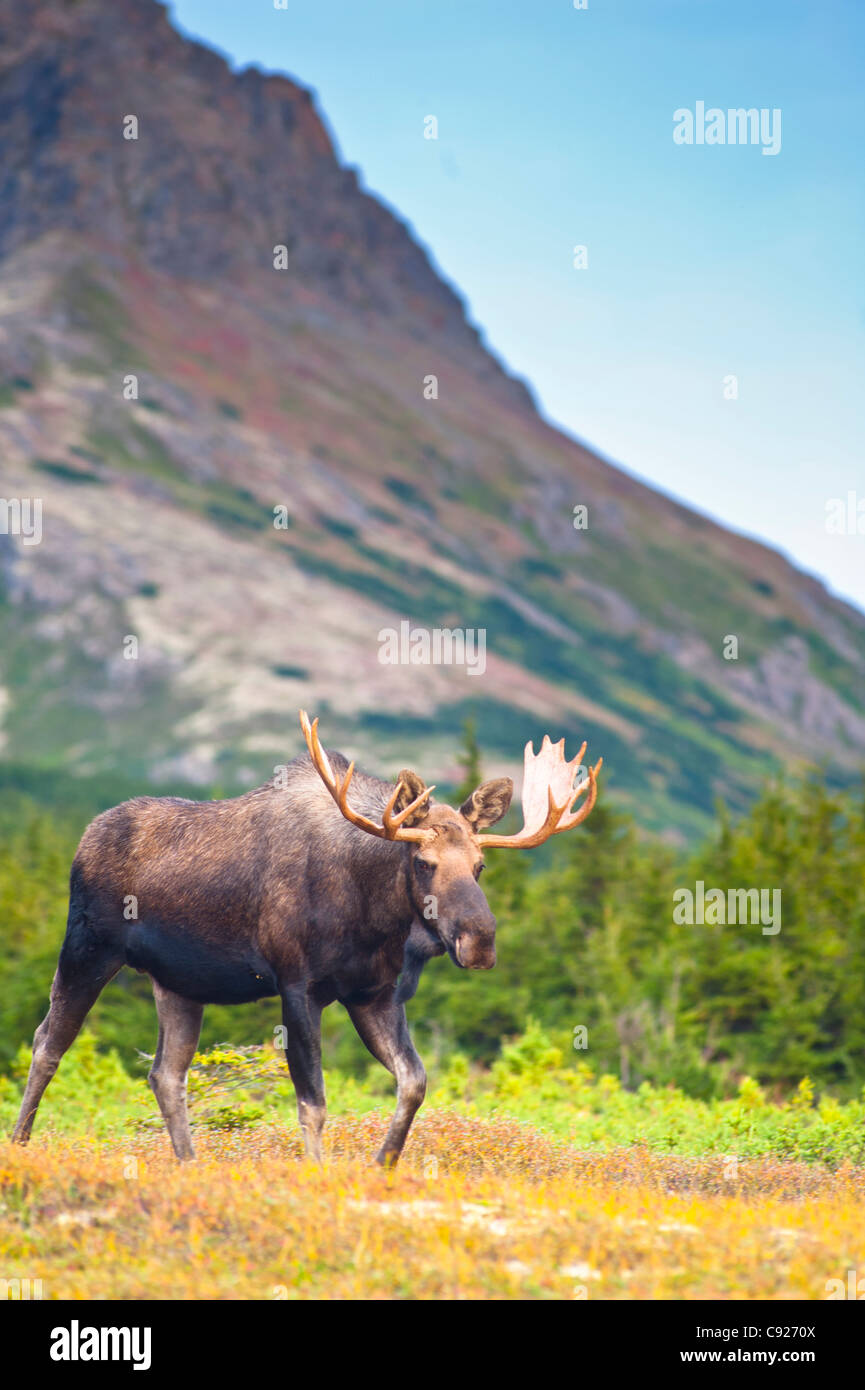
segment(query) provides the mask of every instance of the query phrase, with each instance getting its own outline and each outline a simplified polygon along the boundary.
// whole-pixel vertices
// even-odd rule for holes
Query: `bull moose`
[[[514,788],[506,777],[481,784],[457,810],[431,800],[431,788],[413,771],[401,771],[395,785],[356,771],[341,754],[324,752],[315,723],[299,712],[308,749],[265,785],[233,799],[199,802],[177,798],[139,797],[100,814],[86,829],[72,865],[67,929],[51,991],[50,1012],[35,1032],[32,1063],[13,1139],[26,1143],[44,1091],[102,989],[125,964],[151,976],[158,1015],[158,1044],[149,1077],[178,1159],[194,1158],[186,1101],[186,1076],[197,1047],[205,1004],[241,1003],[278,995],[282,1003],[286,1059],[296,1093],[298,1116],[307,1154],[320,1161],[325,1108],[320,1031],[321,1010],[336,1000],[343,1004],[367,1049],[397,1078],[397,1106],[377,1161],[389,1167],[397,1161],[426,1090],[426,1073],[409,1034],[404,1006],[427,959],[445,952],[462,969],[491,969],[495,963],[495,920],[478,882],[488,847],[529,848],[582,822],[594,806],[601,760],[574,786],[586,744],[571,762],[547,735],[537,756],[530,741],[525,750],[522,830],[512,835],[480,833],[505,816]]]

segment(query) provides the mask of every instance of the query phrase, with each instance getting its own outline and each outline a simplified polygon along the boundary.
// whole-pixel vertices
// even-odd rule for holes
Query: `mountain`
[[[321,713],[323,737],[385,773],[409,763],[439,783],[458,780],[455,751],[464,718],[474,713],[488,773],[518,772],[524,741],[548,731],[605,756],[605,787],[646,824],[678,838],[700,830],[719,795],[742,807],[771,770],[810,760],[848,781],[865,760],[865,617],[764,545],[730,532],[640,483],[543,421],[527,388],[496,360],[410,230],[340,163],[311,93],[287,77],[231,68],[219,55],[179,35],[155,0],[0,0],[0,499],[41,501],[42,539],[32,545],[1,512],[0,609],[0,736],[7,761],[80,774],[122,769],[131,779],[240,787],[262,780],[301,747],[297,707]],[[450,665],[383,664],[381,633],[408,619],[415,627],[486,630],[485,671]]]

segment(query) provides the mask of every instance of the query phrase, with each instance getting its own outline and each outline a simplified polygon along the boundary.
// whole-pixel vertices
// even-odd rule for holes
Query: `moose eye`
[[[436,865],[423,859],[419,858],[415,862],[416,868],[421,875],[429,876],[434,872]]]
[[[482,862],[475,866],[474,871],[474,876],[476,880],[479,879],[486,865]]]

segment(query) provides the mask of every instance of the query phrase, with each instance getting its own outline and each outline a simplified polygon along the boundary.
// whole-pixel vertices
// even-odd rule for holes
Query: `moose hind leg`
[[[101,963],[93,978],[70,979],[61,962],[52,983],[49,1012],[35,1032],[32,1059],[20,1112],[12,1137],[13,1142],[26,1144],[30,1137],[37,1109],[47,1087],[57,1070],[60,1061],[77,1036],[89,1011],[105,985],[118,971],[123,961]]]
[[[322,1157],[321,1139],[326,1117],[326,1103],[321,1058],[321,1009],[304,987],[286,989],[282,995],[286,1061],[296,1093],[298,1118],[303,1136],[306,1155],[320,1164]]]
[[[159,1022],[159,1031],[156,1055],[148,1078],[166,1124],[176,1156],[181,1161],[193,1159],[195,1155],[190,1131],[187,1104],[187,1073],[198,1046],[203,1014],[203,1005],[174,994],[153,980],[153,986]]]
[[[403,1004],[397,1003],[392,990],[372,1001],[364,1003],[345,1003],[355,1028],[368,1050],[395,1076],[397,1084],[397,1107],[383,1145],[377,1156],[377,1161],[386,1167],[392,1167],[398,1161],[414,1117],[424,1098],[426,1090],[426,1073],[422,1062],[412,1043]]]

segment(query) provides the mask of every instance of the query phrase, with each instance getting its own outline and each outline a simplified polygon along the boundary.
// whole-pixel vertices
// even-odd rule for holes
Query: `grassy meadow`
[[[458,1055],[433,1081],[398,1170],[385,1174],[372,1160],[393,1106],[386,1075],[377,1069],[360,1078],[330,1072],[325,1165],[305,1161],[284,1066],[272,1048],[219,1049],[197,1056],[189,1086],[198,1157],[191,1165],[177,1165],[143,1075],[130,1077],[115,1054],[98,1052],[92,1034],[81,1037],[46,1095],[30,1148],[0,1144],[0,1265],[7,1279],[38,1280],[45,1299],[824,1299],[849,1269],[865,1268],[865,1102],[818,1098],[805,1082],[785,1104],[774,1103],[748,1078],[732,1100],[696,1101],[674,1088],[641,1087],[635,1092],[571,1059],[535,1024],[487,1070]],[[28,1056],[24,1048],[0,1090],[0,1117],[8,1133]]]

